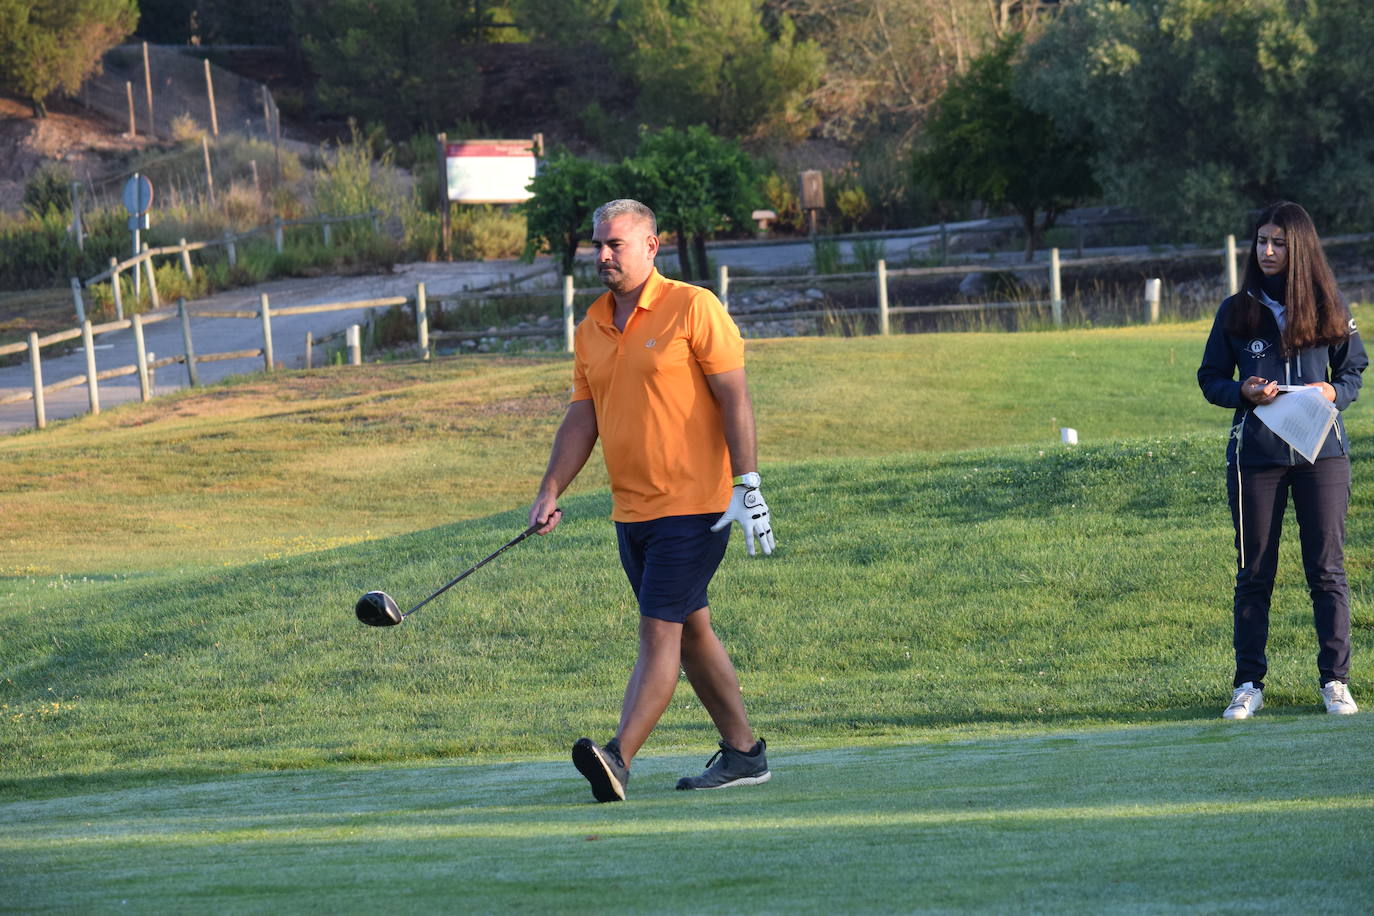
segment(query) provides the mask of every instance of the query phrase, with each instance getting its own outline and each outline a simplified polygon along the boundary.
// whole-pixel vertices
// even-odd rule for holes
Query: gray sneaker
[[[699,776],[681,778],[675,786],[679,790],[714,789],[742,785],[752,785],[766,783],[771,777],[766,758],[766,743],[760,738],[750,753],[741,752],[722,741],[719,749],[709,760],[705,771]]]
[[[588,738],[579,738],[572,748],[572,760],[577,768],[590,784],[595,798],[599,802],[624,801],[629,775],[629,768],[623,763],[617,740],[613,739],[603,747],[598,746]]]

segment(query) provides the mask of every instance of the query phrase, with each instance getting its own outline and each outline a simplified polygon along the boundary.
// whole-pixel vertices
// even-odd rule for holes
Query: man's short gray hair
[[[646,205],[636,200],[625,198],[612,200],[602,205],[595,210],[592,220],[593,227],[599,224],[607,222],[616,217],[626,215],[631,215],[647,222],[652,234],[657,234],[656,218],[654,212]]]

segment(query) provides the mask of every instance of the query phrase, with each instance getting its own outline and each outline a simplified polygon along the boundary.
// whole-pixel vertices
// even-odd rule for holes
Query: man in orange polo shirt
[[[602,747],[583,737],[572,748],[573,761],[601,802],[624,800],[631,762],[668,706],[682,669],[721,734],[720,748],[701,775],[679,779],[678,789],[706,789],[766,782],[770,777],[763,739],[756,740],[745,711],[734,666],[711,626],[707,586],[726,550],[732,521],[743,527],[747,554],[755,556],[755,542],[769,555],[775,547],[768,509],[759,491],[753,411],[745,376],[742,338],[720,302],[707,290],[662,277],[653,266],[659,244],[654,213],[642,203],[622,198],[603,205],[593,216],[597,270],[609,291],[594,302],[576,331],[573,399],[555,437],[548,466],[529,516],[542,535],[554,531],[561,515],[556,501],[586,463],[599,437],[610,479],[620,556],[640,609],[638,658],[627,686],[617,734]]]

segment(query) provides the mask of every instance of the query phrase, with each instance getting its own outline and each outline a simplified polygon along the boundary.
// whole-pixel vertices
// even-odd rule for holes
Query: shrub
[[[67,166],[57,163],[46,162],[38,168],[26,184],[22,199],[22,204],[24,211],[34,216],[40,217],[52,210],[65,214],[70,214],[72,210],[72,184],[74,180],[73,174]]]
[[[464,260],[481,260],[518,257],[524,249],[526,237],[525,214],[489,205],[457,207],[452,220],[454,256]]]

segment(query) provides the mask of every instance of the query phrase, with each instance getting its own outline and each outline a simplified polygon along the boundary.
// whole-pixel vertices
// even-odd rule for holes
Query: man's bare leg
[[[627,766],[646,740],[668,706],[678,681],[682,655],[683,625],[641,615],[639,629],[639,652],[633,672],[627,684],[617,736],[621,757]]]
[[[749,752],[755,744],[755,737],[748,721],[735,668],[729,656],[711,626],[709,606],[691,613],[683,625],[681,639],[681,663],[693,688],[724,740],[738,751]]]

